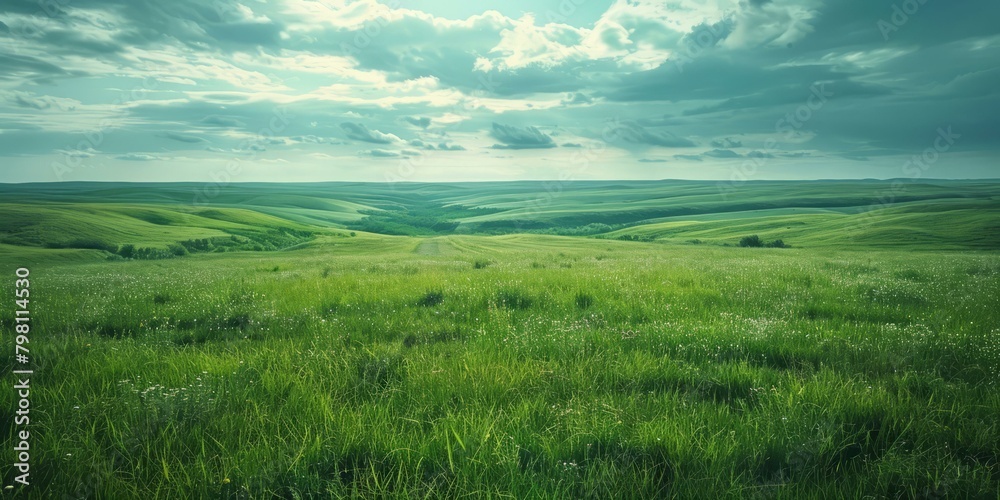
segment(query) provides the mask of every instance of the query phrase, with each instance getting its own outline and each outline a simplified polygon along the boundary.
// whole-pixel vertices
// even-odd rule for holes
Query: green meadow
[[[706,181],[422,184],[241,184],[213,187],[196,184],[60,184],[0,185],[0,286],[9,302],[0,309],[5,381],[14,381],[15,269],[31,271],[31,485],[2,492],[30,498],[999,498],[1000,473],[1000,182],[906,180],[903,189],[888,181],[754,182],[731,186]],[[13,484],[14,411],[19,398],[8,382],[0,394],[4,486]],[[740,246],[751,235],[787,248]]]

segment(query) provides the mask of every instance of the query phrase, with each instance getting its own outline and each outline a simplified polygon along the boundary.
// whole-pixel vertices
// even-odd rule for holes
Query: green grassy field
[[[750,184],[723,198],[714,183],[585,183],[568,185],[547,203],[535,204],[541,185],[528,183],[465,185],[237,185],[207,206],[190,206],[190,186],[62,185],[1,186],[0,258],[5,296],[13,296],[15,268],[31,268],[32,439],[32,486],[18,492],[32,498],[453,498],[461,496],[519,498],[999,498],[1000,478],[1000,258],[997,249],[999,183],[945,182],[910,188],[895,204],[868,209],[885,184],[859,182]],[[13,369],[13,303],[0,309],[6,375]],[[12,444],[17,395],[0,390],[1,435]],[[793,248],[739,248],[740,237],[781,238]],[[164,250],[160,252],[122,257],[122,245]],[[576,232],[588,235],[488,234],[505,228],[515,232]],[[418,235],[373,234],[355,224],[392,233],[402,229]],[[600,232],[580,229],[605,216]],[[15,472],[4,463],[4,485],[11,484]],[[481,226],[481,222],[514,220],[516,225]]]

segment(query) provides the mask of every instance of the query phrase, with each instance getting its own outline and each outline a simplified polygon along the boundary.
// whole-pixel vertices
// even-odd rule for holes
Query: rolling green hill
[[[21,248],[61,250],[53,254],[70,256],[75,249],[80,255],[75,258],[106,256],[110,254],[119,254],[124,257],[162,258],[204,251],[249,250],[273,250],[300,244],[312,238],[316,228],[251,210],[230,208],[203,208],[175,205],[46,202],[31,204],[0,204],[0,211],[4,216],[0,221],[0,246],[5,247],[5,253],[15,253]]]
[[[714,215],[710,217],[679,217],[673,220],[641,225],[609,233],[605,237],[616,238],[634,236],[641,240],[712,243],[733,243],[743,236],[757,234],[767,240],[779,239],[800,246],[916,247],[921,248],[958,249],[965,248],[994,249],[1000,248],[1000,202],[983,200],[976,202],[912,202],[899,206],[857,213],[830,211],[813,211],[805,210],[781,213],[773,211],[756,211]]]
[[[751,181],[734,187],[724,183],[687,181],[613,181],[456,183],[452,184],[398,183],[233,184],[221,187],[190,183],[153,184],[79,183],[0,185],[0,245],[54,249],[104,250],[112,254],[125,244],[149,250],[156,257],[168,252],[280,249],[295,247],[316,238],[347,236],[347,232],[418,236],[532,233],[682,243],[735,244],[741,237],[756,233],[766,239],[780,239],[796,247],[932,247],[946,249],[1000,249],[1000,183],[991,181],[854,181]]]

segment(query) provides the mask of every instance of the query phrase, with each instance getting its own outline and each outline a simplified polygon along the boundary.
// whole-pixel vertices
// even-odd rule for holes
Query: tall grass
[[[875,252],[862,253],[675,247],[628,242],[533,238],[505,240],[467,238],[457,241],[468,250],[456,255],[417,255],[388,244],[383,251],[320,247],[281,254],[198,255],[166,261],[36,266],[32,271],[34,320],[33,441],[32,497],[158,498],[529,497],[597,498],[630,497],[809,497],[996,498],[1000,471],[1000,257],[990,254]],[[14,391],[0,391],[4,437],[11,440]],[[9,327],[13,316],[5,309],[0,318]],[[2,348],[13,353],[11,340],[4,336]]]

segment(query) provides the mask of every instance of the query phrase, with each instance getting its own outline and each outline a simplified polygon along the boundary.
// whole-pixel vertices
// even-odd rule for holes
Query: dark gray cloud
[[[0,72],[0,81],[26,81],[34,83],[46,83],[58,78],[87,75],[86,71],[76,70],[67,70],[54,64],[33,56],[0,52],[0,67],[4,67],[4,71]]]
[[[260,49],[274,50],[278,48],[285,25],[269,17],[258,15],[250,9],[264,10],[267,6],[233,0],[219,0],[211,2],[200,2],[196,0],[178,0],[170,2],[158,2],[154,0],[133,0],[126,2],[115,0],[74,0],[70,2],[39,2],[32,0],[7,0],[5,10],[29,15],[30,26],[21,28],[21,32],[33,34],[32,38],[51,47],[55,53],[70,54],[88,54],[108,58],[116,58],[130,47],[151,47],[180,43],[198,52],[219,50],[232,51]],[[101,16],[103,12],[114,14]],[[79,15],[84,12],[91,15]]]
[[[741,158],[742,156],[738,153],[734,151],[726,149],[715,149],[702,154],[706,157],[727,159],[736,158]]]
[[[702,156],[700,155],[678,154],[679,155],[674,155],[674,158],[678,159],[694,161],[702,161]]]
[[[236,118],[217,115],[210,115],[201,120],[201,123],[208,125],[232,128],[244,127],[246,125]]]
[[[437,144],[429,143],[419,139],[415,139],[408,142],[411,146],[425,150],[448,151],[465,151],[466,148],[458,144],[451,144],[446,141]]]
[[[346,132],[348,138],[364,142],[379,144],[390,144],[398,141],[398,137],[391,134],[383,133],[377,130],[370,130],[365,125],[358,123],[345,122],[340,125],[342,129]]]
[[[373,149],[361,153],[370,156],[384,158],[390,158],[403,156],[398,152],[389,150],[381,149]]]
[[[172,132],[167,132],[162,135],[165,137],[172,140],[185,143],[198,143],[205,142],[205,139],[200,137],[180,133]]]
[[[39,96],[31,94],[27,92],[14,92],[8,96],[8,102],[18,107],[32,109],[39,111],[51,110],[56,111],[60,110],[70,112],[77,110],[78,101],[67,99],[58,99],[51,96]]]
[[[742,142],[736,139],[729,137],[721,139],[711,141],[710,145],[716,148],[722,148],[726,149],[742,147]]]
[[[964,2],[960,8],[955,3],[933,1],[917,2],[918,8],[911,14],[894,18],[894,6],[901,8],[905,2],[855,0],[827,1],[817,4],[815,21],[811,23],[812,32],[795,46],[797,50],[803,52],[815,52],[848,47],[875,47],[916,45],[925,46],[944,44],[958,40],[997,35],[995,19],[1000,18],[1000,3],[987,0],[972,0]],[[881,20],[899,28],[890,32],[889,40],[885,39],[879,26]],[[913,8],[907,4],[908,11]]]
[[[51,107],[51,103],[47,101],[19,94],[20,95],[15,96],[13,100],[16,105],[25,108],[32,108],[38,110],[44,110]]]
[[[33,40],[58,48],[58,53],[65,54],[100,55],[107,57],[126,51],[127,46],[114,40],[105,39],[92,32],[82,32],[71,29],[57,29],[43,32]]]
[[[594,102],[593,98],[581,92],[577,92],[571,94],[561,102],[564,104],[570,105],[579,104],[590,104]]]
[[[139,153],[131,153],[123,155],[119,155],[114,158],[125,161],[136,161],[140,162],[147,161],[155,161],[164,160],[161,157],[154,155]]]
[[[819,81],[812,83],[803,83],[796,85],[784,85],[776,81],[771,88],[761,90],[754,93],[726,99],[714,103],[683,111],[685,115],[700,115],[728,111],[742,110],[750,108],[772,108],[779,105],[798,104],[806,102],[815,95],[823,96],[827,100],[835,100],[842,101],[849,98],[869,96],[884,96],[892,93],[892,89],[879,85],[861,83],[845,80],[835,82]]]
[[[778,156],[787,157],[803,157],[808,156],[808,153],[783,153],[776,155],[770,152],[755,150],[750,151],[744,154],[730,149],[722,148],[717,148],[694,155],[688,154],[675,155],[675,158],[689,160],[699,161],[707,159],[738,159],[742,158],[759,159],[772,159]]]
[[[832,64],[807,64],[775,66],[781,63],[787,63],[786,59],[769,54],[754,58],[739,58],[734,55],[712,53],[700,57],[686,64],[682,72],[670,64],[664,64],[655,69],[623,75],[617,88],[606,93],[609,99],[620,101],[673,101],[716,99],[730,99],[741,96],[750,96],[773,89],[776,84],[784,88],[807,88],[818,82],[839,82],[849,79],[852,75],[838,71]]]
[[[491,136],[503,143],[492,146],[495,149],[545,149],[557,147],[552,138],[534,126],[520,127],[502,124],[493,122]]]
[[[427,129],[431,124],[431,119],[427,117],[418,117],[408,116],[403,119],[409,123],[420,128]]]
[[[624,122],[619,125],[615,131],[624,140],[632,143],[666,147],[694,147],[696,144],[690,140],[675,135],[668,131],[645,127],[635,122]]]

